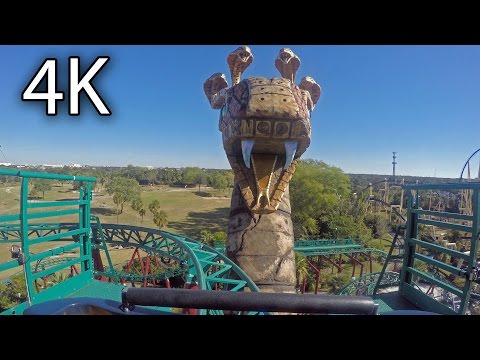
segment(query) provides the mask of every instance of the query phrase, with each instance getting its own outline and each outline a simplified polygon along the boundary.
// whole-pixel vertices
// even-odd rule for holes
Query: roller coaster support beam
[[[312,262],[307,259],[307,261],[309,265],[314,271],[316,275],[315,284],[314,294],[317,294],[319,281],[320,276],[321,272],[321,262],[319,268],[316,267],[313,262]],[[304,288],[302,293],[304,293],[305,289]]]
[[[336,267],[339,273],[340,271],[341,273],[341,269],[335,261],[334,262],[335,258],[332,262],[331,257],[331,256],[335,256],[333,255],[329,255],[329,257],[324,256],[324,259],[328,261],[329,263],[333,265],[332,268],[332,275],[333,273],[333,268]]]
[[[187,315],[197,315],[198,313],[198,309],[196,308],[188,307],[182,309],[182,314]],[[190,282],[186,282],[184,285],[184,289],[193,290],[199,290],[198,284],[194,281]]]
[[[370,269],[370,273],[372,273],[373,272],[372,261],[371,253],[370,252],[366,253],[368,252],[361,252],[360,254],[364,255],[364,256],[368,257],[369,261]]]
[[[100,250],[95,248],[92,248],[92,255],[94,270],[99,272],[104,273],[105,271],[101,257]],[[103,275],[94,275],[94,278],[101,281],[105,282],[107,281],[107,277]]]
[[[355,258],[354,253],[353,256],[352,256],[348,254],[343,254],[346,256],[351,259],[353,264],[352,265],[353,268],[352,273],[352,277],[354,277],[355,273],[355,266],[357,262],[360,265],[361,269],[360,276],[364,275],[363,274],[363,270],[364,266],[362,262]]]

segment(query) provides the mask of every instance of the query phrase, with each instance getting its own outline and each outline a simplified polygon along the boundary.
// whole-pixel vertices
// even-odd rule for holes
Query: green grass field
[[[123,213],[118,216],[118,223],[123,224],[141,226],[149,228],[157,228],[153,221],[153,215],[148,209],[148,204],[155,199],[160,200],[161,208],[167,213],[169,222],[164,230],[187,236],[198,240],[201,229],[207,229],[213,232],[218,231],[226,231],[230,201],[227,192],[220,192],[215,190],[202,188],[202,192],[209,192],[214,196],[204,197],[197,195],[198,188],[172,188],[165,186],[144,186],[141,191],[141,196],[146,212],[142,224],[142,219],[131,207],[129,203],[125,203]],[[107,194],[105,190],[101,189],[94,194],[91,205],[91,213],[100,217],[102,223],[117,223],[116,208],[111,196]],[[19,213],[20,184],[0,184],[0,215]],[[78,199],[78,192],[72,189],[71,185],[66,183],[62,186],[58,183],[54,183],[51,190],[45,192],[45,201],[74,199]],[[78,221],[75,215],[36,220],[31,222],[73,222]],[[0,244],[0,263],[10,260],[10,243]],[[52,248],[52,244],[47,242],[33,246],[31,250],[35,253]],[[8,272],[8,274],[19,271],[19,268]],[[40,201],[43,194],[36,194]],[[58,210],[58,208],[50,208],[50,210]]]
[[[226,231],[230,204],[230,197],[221,196],[203,197],[196,194],[198,188],[190,189],[155,186],[156,187],[142,187],[141,198],[147,211],[141,225],[141,218],[131,209],[130,205],[125,205],[123,214],[119,214],[119,223],[143,226],[152,228],[156,227],[153,221],[153,215],[148,209],[148,204],[157,198],[161,205],[161,209],[167,213],[169,222],[164,229],[165,230],[194,238],[198,238],[201,230],[206,229],[213,232],[218,231]],[[100,216],[101,222],[116,222],[116,215],[109,213],[108,215],[104,213],[103,209],[98,209],[96,204],[110,207],[108,208],[115,210],[112,198],[104,193],[94,197],[94,202],[92,205],[92,214]],[[214,196],[216,192],[212,190]]]
[[[118,223],[155,228],[156,226],[153,222],[153,215],[148,209],[148,204],[156,199],[160,202],[162,210],[167,213],[169,223],[164,230],[195,238],[198,238],[201,229],[207,229],[213,232],[218,231],[226,231],[230,199],[227,193],[203,188],[202,191],[210,192],[213,196],[205,197],[197,195],[198,188],[173,188],[165,186],[143,186],[141,196],[146,213],[143,219],[131,208],[130,203],[125,203],[123,211],[118,217]],[[116,206],[113,202],[112,197],[102,189],[94,194],[91,206],[91,214],[100,217],[102,223],[117,223]],[[19,212],[19,194],[20,188],[19,184],[7,186],[3,183],[0,187],[0,214],[13,214]],[[70,184],[64,184],[63,188],[60,184],[54,184],[51,190],[45,192],[45,201],[74,199],[78,199],[78,192],[73,190]],[[47,222],[60,222],[77,221],[74,215],[54,218],[49,218]],[[40,194],[38,194],[39,200],[43,200]]]

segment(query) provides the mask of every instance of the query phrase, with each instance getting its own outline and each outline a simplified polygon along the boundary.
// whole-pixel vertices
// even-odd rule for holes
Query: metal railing
[[[26,288],[26,300],[24,307],[47,299],[60,298],[63,293],[60,285],[40,291],[34,284],[39,280],[43,279],[60,271],[79,266],[78,275],[74,282],[87,281],[91,279],[92,265],[91,246],[90,203],[92,192],[92,184],[96,179],[91,177],[24,171],[20,171],[9,169],[0,169],[0,175],[20,177],[19,213],[15,214],[0,215],[0,222],[5,227],[9,227],[18,231],[2,232],[2,242],[8,242],[12,244],[12,260],[0,265],[0,272],[23,266]],[[78,190],[78,199],[70,200],[47,201],[29,200],[29,187],[34,179],[44,179],[80,182]],[[62,232],[53,232],[39,224],[32,223],[33,220],[39,219],[43,221],[69,215],[78,215],[78,226],[74,229],[68,229]],[[37,266],[42,260],[54,256],[60,256],[67,253],[69,257],[63,261],[50,262],[52,266],[45,266],[45,261],[41,267]],[[56,248],[44,250],[45,244],[56,240]],[[40,252],[31,250],[41,244]],[[58,241],[69,241],[59,247]]]
[[[335,246],[358,245],[362,246],[360,240],[356,239],[320,239],[318,240],[297,240],[294,242],[294,246],[297,247],[316,247]]]
[[[480,230],[479,197],[480,183],[469,183],[407,185],[403,186],[408,195],[407,208],[407,221],[404,247],[405,251],[400,282],[400,291],[404,297],[423,309],[444,314],[466,314],[471,296],[473,282],[477,281],[479,271],[477,267],[478,241]],[[472,192],[472,215],[464,214],[457,212],[435,211],[421,209],[420,203],[423,191],[433,191],[462,191],[467,190]],[[465,249],[454,248],[434,238],[421,238],[419,228],[421,224],[447,230],[455,230],[469,235]],[[458,306],[450,306],[447,301],[440,301],[449,296],[460,300]],[[414,284],[430,284],[430,289],[425,292],[421,291]],[[433,289],[438,287],[442,297],[435,296]],[[444,279],[438,276],[438,272],[444,274]]]

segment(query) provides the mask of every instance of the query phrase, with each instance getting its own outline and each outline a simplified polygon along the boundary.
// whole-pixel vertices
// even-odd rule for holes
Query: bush
[[[380,238],[384,236],[384,235],[388,233],[389,225],[388,221],[387,220],[383,215],[377,214],[367,214],[365,217],[364,221],[365,225],[371,229],[372,229],[372,233],[374,238]]]
[[[336,293],[350,282],[351,282],[351,278],[349,274],[346,272],[342,272],[344,273],[331,274],[327,274],[324,276],[322,275],[323,279],[321,279],[322,287],[325,286],[327,289],[329,293]]]
[[[227,233],[220,231],[213,233],[211,231],[207,230],[201,230],[200,233],[200,240],[208,245],[213,246],[221,246],[225,244],[227,240]]]
[[[4,283],[0,283],[0,313],[15,306],[27,300],[26,292],[26,288],[25,281],[23,273],[12,277],[9,282]]]
[[[211,193],[206,191],[195,191],[194,194],[201,197],[212,197],[215,195]]]

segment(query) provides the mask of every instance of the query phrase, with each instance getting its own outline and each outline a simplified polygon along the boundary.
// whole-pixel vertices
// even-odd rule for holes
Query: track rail
[[[92,243],[99,243],[102,236],[110,248],[117,246],[139,248],[145,252],[159,256],[166,260],[171,259],[180,264],[180,268],[172,272],[173,275],[184,274],[187,282],[195,282],[200,290],[212,290],[217,289],[236,292],[247,288],[252,292],[259,292],[258,286],[234,263],[221,252],[212,247],[187,237],[156,229],[128,225],[108,224],[102,224],[98,229],[97,224],[94,220],[91,225],[92,229]],[[79,224],[73,223],[52,223],[50,224],[37,224],[29,226],[29,232],[32,237],[63,233],[77,229]],[[0,225],[0,241],[16,243],[20,241],[20,227],[14,223],[13,225]],[[124,274],[118,269],[107,268],[102,273],[94,272],[98,275],[102,275],[113,278],[114,276],[128,280],[138,280],[151,275],[137,275],[133,276]],[[221,313],[222,311],[210,310],[209,314]],[[56,241],[73,240],[60,238]],[[207,310],[201,310],[201,314]],[[164,276],[170,275],[167,272]]]

